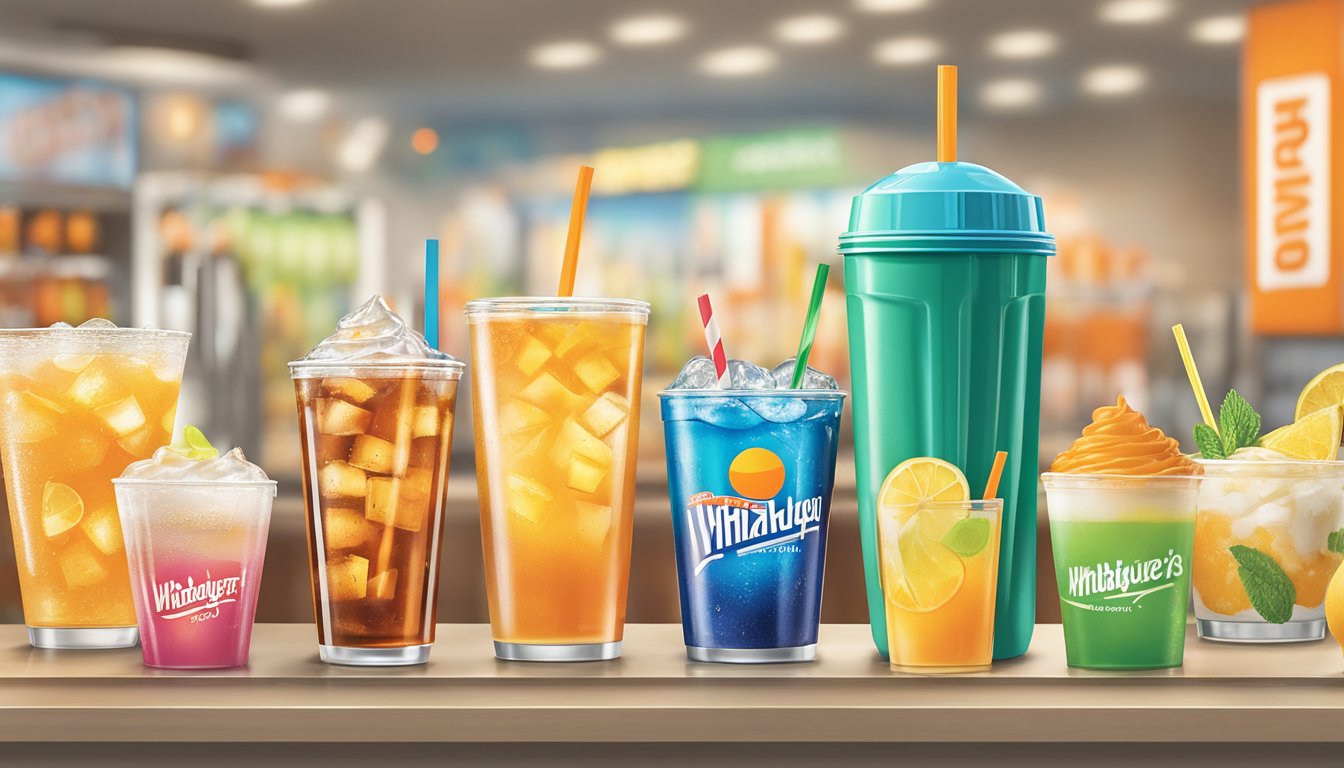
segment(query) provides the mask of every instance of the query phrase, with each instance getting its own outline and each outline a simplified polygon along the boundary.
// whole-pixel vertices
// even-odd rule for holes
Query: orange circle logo
[[[785,482],[785,468],[782,461],[775,453],[763,448],[753,447],[740,452],[730,464],[728,475],[730,484],[737,493],[747,498],[761,500],[774,498],[781,490]]]

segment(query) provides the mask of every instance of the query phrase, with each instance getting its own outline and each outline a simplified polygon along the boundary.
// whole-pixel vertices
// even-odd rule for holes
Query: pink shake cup
[[[145,665],[173,669],[200,669],[237,667],[247,663],[276,483],[235,449],[220,457],[212,448],[192,455],[192,448],[162,448],[149,460],[133,464],[114,482],[121,517]]]

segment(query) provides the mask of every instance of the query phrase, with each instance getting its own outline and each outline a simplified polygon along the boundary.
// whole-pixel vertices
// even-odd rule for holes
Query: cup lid
[[[910,165],[877,182],[853,199],[848,231],[840,236],[840,254],[919,251],[928,252],[1003,252],[1053,255],[1056,250],[1054,237],[1045,230],[1042,198],[1033,195],[1002,175],[984,166],[967,162],[927,162]]]

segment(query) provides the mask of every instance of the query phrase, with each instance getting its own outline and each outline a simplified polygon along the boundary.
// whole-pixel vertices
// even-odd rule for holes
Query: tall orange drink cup
[[[0,449],[25,617],[31,644],[42,648],[110,648],[134,646],[138,640],[137,622],[113,481],[132,462],[145,459],[171,440],[189,333],[117,327],[106,321],[92,321],[82,326],[0,331]]]
[[[475,423],[477,472],[488,599],[496,656],[508,660],[575,661],[618,658],[626,609],[644,336],[649,310],[647,303],[626,300],[521,297],[473,301],[465,307],[471,334],[471,370]]]

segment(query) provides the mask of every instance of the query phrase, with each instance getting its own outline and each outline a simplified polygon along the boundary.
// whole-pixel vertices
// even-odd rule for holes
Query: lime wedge
[[[171,446],[172,451],[191,460],[205,460],[214,459],[219,456],[219,451],[209,441],[200,429],[192,425],[184,427],[182,443]]]
[[[951,527],[942,539],[942,543],[949,549],[964,558],[972,557],[982,551],[988,543],[991,530],[990,521],[983,518],[968,517],[961,520]]]

